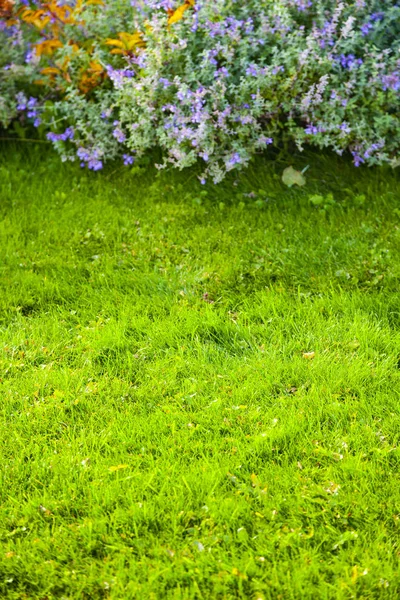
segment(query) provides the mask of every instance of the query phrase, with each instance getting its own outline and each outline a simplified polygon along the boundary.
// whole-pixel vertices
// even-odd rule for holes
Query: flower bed
[[[228,171],[245,166],[256,151],[291,140],[301,149],[307,144],[352,154],[354,164],[399,163],[400,131],[400,4],[389,0],[356,0],[348,2],[333,0],[250,0],[243,2],[224,0],[131,0],[117,0],[105,4],[100,0],[53,1],[46,3],[0,1],[0,116],[3,126],[32,124],[55,145],[63,160],[79,160],[82,166],[95,170],[101,169],[105,161],[118,158],[127,166],[153,146],[162,148],[164,160],[160,168],[171,163],[182,169],[200,160],[204,167],[201,180],[220,181]]]

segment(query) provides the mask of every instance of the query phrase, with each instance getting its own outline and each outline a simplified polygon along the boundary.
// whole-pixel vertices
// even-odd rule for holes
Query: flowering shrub
[[[390,0],[249,0],[242,2],[227,0],[117,0],[103,5],[102,0],[56,0],[46,3],[0,1],[2,48],[0,52],[0,118],[6,126],[14,116],[45,131],[64,159],[76,160],[94,170],[101,169],[105,160],[119,157],[127,166],[152,146],[162,147],[165,165],[189,166],[200,160],[204,166],[202,180],[220,181],[228,171],[246,165],[254,153],[283,140],[294,141],[301,150],[306,144],[330,148],[340,154],[349,150],[356,166],[363,164],[398,163],[400,151],[400,4]]]

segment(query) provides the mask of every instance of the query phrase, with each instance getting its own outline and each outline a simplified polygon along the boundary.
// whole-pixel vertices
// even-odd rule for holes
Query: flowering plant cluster
[[[301,149],[307,144],[351,154],[355,165],[365,164],[400,163],[400,3],[393,0],[267,0],[112,0],[53,0],[46,2],[0,0],[0,119],[5,126],[13,120],[28,122],[45,132],[65,160],[76,160],[93,170],[101,169],[105,160],[119,158],[126,166],[153,146],[162,148],[164,161],[159,168],[172,164],[182,169],[200,160],[204,168],[201,180],[220,181],[228,171],[246,165],[255,152],[283,141],[292,141]]]

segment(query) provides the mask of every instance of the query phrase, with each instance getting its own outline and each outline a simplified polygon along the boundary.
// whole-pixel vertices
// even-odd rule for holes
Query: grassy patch
[[[215,188],[202,187],[192,172],[156,174],[152,169],[86,174],[41,152],[6,148],[0,160],[0,378],[1,412],[0,595],[9,599],[91,598],[251,599],[326,598],[399,598],[399,526],[400,260],[400,198],[397,175],[389,170],[359,170],[329,157],[311,155],[306,188],[287,190],[279,179],[285,164],[258,162],[239,178]],[[296,157],[293,164],[303,169],[308,158]]]

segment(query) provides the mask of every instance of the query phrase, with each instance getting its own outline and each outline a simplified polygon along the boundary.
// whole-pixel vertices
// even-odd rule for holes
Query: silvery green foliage
[[[202,180],[220,181],[228,171],[246,165],[254,153],[283,140],[293,140],[301,150],[307,144],[332,149],[339,154],[349,150],[356,165],[397,162],[400,145],[400,4],[389,0],[250,0],[243,2],[232,0],[197,0],[193,8],[188,8],[180,22],[168,25],[168,13],[183,3],[179,0],[134,0],[129,3],[120,0],[117,7],[110,2],[103,12],[88,13],[85,34],[96,39],[115,36],[118,31],[142,31],[147,46],[128,57],[111,57],[108,49],[98,40],[95,51],[96,58],[107,69],[109,80],[87,99],[74,89],[55,104],[49,122],[53,128],[49,135],[65,158],[78,158],[91,168],[101,168],[104,160],[122,155],[125,164],[131,164],[134,155],[140,155],[155,146],[163,148],[164,161],[160,168],[169,164],[183,168],[200,161],[203,166]],[[66,129],[53,130],[61,117]]]
[[[200,158],[204,164],[204,175],[219,181],[228,170],[247,163],[254,152],[283,137],[293,139],[300,149],[307,143],[332,148],[339,153],[350,149],[356,165],[380,163],[393,159],[400,146],[399,108],[400,94],[400,7],[390,2],[352,2],[293,0],[234,2],[218,0],[211,2],[197,2],[195,9],[173,27],[168,27],[165,12],[161,10],[146,11],[152,27],[146,35],[147,49],[136,61],[140,76],[115,81],[116,101],[127,146],[136,153],[153,145],[161,145],[165,152],[165,162],[181,167],[189,166]]]

